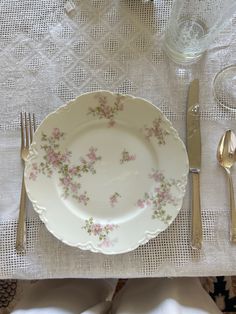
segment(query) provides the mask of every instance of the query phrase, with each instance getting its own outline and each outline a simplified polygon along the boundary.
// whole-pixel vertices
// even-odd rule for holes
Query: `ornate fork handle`
[[[16,250],[19,252],[23,252],[25,251],[26,241],[26,196],[26,192],[24,180],[24,176],[23,175],[22,180],[21,191],[20,204],[18,222],[17,228],[16,245]]]

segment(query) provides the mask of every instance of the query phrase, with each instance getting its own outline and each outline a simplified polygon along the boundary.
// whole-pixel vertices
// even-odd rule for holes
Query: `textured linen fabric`
[[[208,51],[196,65],[180,66],[173,63],[163,53],[161,39],[167,23],[172,2],[160,0],[149,2],[125,0],[80,0],[72,2],[72,9],[65,9],[65,1],[55,0],[47,2],[43,0],[1,1],[0,10],[0,151],[0,278],[12,278],[29,279],[44,278],[89,277],[96,278],[184,276],[231,275],[236,273],[236,247],[229,242],[229,202],[226,176],[216,161],[216,150],[219,139],[225,130],[231,128],[235,130],[236,112],[226,110],[214,101],[212,86],[215,74],[225,66],[236,62],[236,16],[232,19],[211,45]],[[15,250],[16,224],[18,214],[22,172],[22,166],[19,156],[20,142],[19,111],[35,112],[38,123],[55,109],[84,92],[106,89],[116,92],[131,94],[152,101],[170,119],[184,141],[185,137],[186,100],[189,82],[194,78],[200,78],[200,92],[202,147],[201,193],[204,242],[201,252],[193,251],[190,246],[191,237],[189,184],[180,214],[170,227],[156,238],[132,252],[115,256],[107,256],[84,251],[64,245],[49,233],[29,204],[27,215],[27,247],[26,254],[17,254]],[[233,170],[233,177],[235,182],[236,174]]]

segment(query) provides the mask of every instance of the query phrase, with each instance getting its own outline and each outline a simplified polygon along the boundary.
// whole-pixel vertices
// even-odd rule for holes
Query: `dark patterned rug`
[[[204,288],[209,294],[215,302],[221,311],[228,314],[236,312],[236,276],[230,277],[226,277],[223,276],[219,277],[205,277],[200,279]],[[0,280],[0,314],[6,314],[10,313],[13,308],[16,301],[19,297],[21,291],[23,287],[20,281],[14,280]],[[118,292],[125,284],[127,280],[123,279],[118,281],[116,292]],[[21,286],[21,289],[18,288]]]
[[[219,277],[209,277],[201,278],[201,281],[205,289],[209,294],[223,313],[228,313],[228,314],[236,312],[236,276],[228,277],[221,276]]]
[[[0,280],[0,314],[5,314],[11,313],[11,310],[14,303],[15,305],[15,300],[17,292],[17,280]]]

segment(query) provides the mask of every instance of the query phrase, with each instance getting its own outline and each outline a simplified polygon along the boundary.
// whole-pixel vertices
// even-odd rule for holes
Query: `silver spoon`
[[[219,163],[225,170],[227,174],[229,185],[230,198],[231,218],[230,240],[234,243],[236,243],[236,211],[233,185],[231,173],[231,169],[235,161],[236,141],[236,137],[233,131],[231,130],[227,130],[222,137],[218,145],[217,152],[217,159]]]

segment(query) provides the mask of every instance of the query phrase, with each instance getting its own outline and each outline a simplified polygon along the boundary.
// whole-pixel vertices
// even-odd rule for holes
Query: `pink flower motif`
[[[77,168],[78,167],[72,166],[74,167],[70,167],[68,171],[70,175],[76,175],[78,171]]]
[[[31,170],[29,175],[29,179],[35,181],[37,178],[37,174],[38,176],[39,170],[37,164],[38,163],[32,163],[32,165]]]
[[[61,154],[60,159],[61,162],[66,163],[64,162],[69,162],[70,152],[66,151],[65,153]]]
[[[61,133],[59,128],[54,128],[52,132],[52,136],[54,139],[59,140],[62,134],[63,133]]]
[[[32,170],[34,170],[38,171],[38,168],[37,163],[32,163]]]
[[[154,171],[153,169],[153,173],[148,176],[153,179],[157,182],[160,182],[164,180],[164,177],[162,173],[161,174],[158,170]]]
[[[121,154],[122,155],[120,160],[120,164],[124,164],[122,163],[127,162],[136,160],[136,155],[132,154],[131,154],[125,149],[124,149]]]
[[[99,235],[103,230],[102,226],[99,224],[93,224],[91,229],[93,234],[95,235]]]
[[[106,96],[101,94],[102,93],[98,93],[94,95],[96,96],[93,98],[98,99],[99,103],[101,104],[105,104],[107,101],[107,97]]]
[[[53,150],[51,149],[50,148],[47,152],[46,158],[49,164],[50,164],[54,167],[57,167],[59,165],[60,161],[59,157],[59,153],[57,153]]]
[[[107,224],[106,227],[108,231],[113,231],[115,227],[115,225],[113,224]]]
[[[74,183],[71,183],[70,186],[72,192],[75,193],[78,191],[78,185]]]
[[[93,147],[90,147],[89,152],[86,156],[88,157],[90,161],[96,161],[97,159],[96,153],[97,149]]]
[[[79,195],[79,199],[78,197],[79,202],[83,203],[85,206],[86,206],[89,200],[89,197],[87,196],[87,192],[84,192],[84,194]]]
[[[165,223],[169,223],[172,217],[166,211],[165,205],[169,204],[176,205],[177,200],[173,194],[172,196],[172,186],[176,185],[176,180],[167,180],[163,174],[158,170],[151,169],[153,173],[149,174],[149,178],[153,179],[155,181],[156,185],[153,190],[153,192],[145,192],[143,198],[138,200],[137,204],[140,208],[144,208],[146,206],[151,206],[153,211],[152,218],[154,219],[158,219]]]
[[[165,130],[162,126],[163,121],[162,120],[161,118],[157,118],[152,121],[152,126],[149,127],[145,126],[144,131],[145,135],[148,141],[151,137],[155,137],[160,145],[164,145],[165,143],[165,138],[168,134],[169,136],[169,132]]]
[[[84,157],[80,157],[80,162],[84,165],[88,164],[87,163],[86,159]]]
[[[139,199],[137,203],[138,207],[143,208],[145,207],[145,201],[140,199]]]
[[[60,153],[62,152],[57,152],[51,148],[50,147],[47,151],[46,158],[47,162],[53,166],[55,168],[56,168],[63,163],[68,162],[69,162],[69,160],[70,152]]]
[[[109,239],[104,239],[99,245],[99,247],[108,248],[112,246],[112,241]]]
[[[110,195],[110,203],[111,207],[112,207],[116,206],[114,205],[118,203],[118,198],[122,197],[121,196],[119,193],[115,192],[111,197]]]
[[[104,225],[99,223],[95,223],[93,217],[91,217],[87,220],[85,220],[85,225],[81,227],[90,235],[97,236],[98,240],[101,242],[97,245],[100,247],[105,246],[103,247],[108,247],[113,246],[116,241],[117,243],[117,239],[112,239],[112,241],[109,237],[109,233],[111,233],[116,228],[118,228],[118,225],[112,224],[106,224]]]
[[[89,107],[88,114],[92,114],[94,117],[98,117],[100,119],[107,119],[108,121],[108,127],[113,127],[115,124],[115,120],[114,118],[117,113],[118,115],[118,112],[123,110],[124,106],[122,100],[123,100],[123,96],[121,95],[117,95],[115,100],[113,104],[108,103],[107,97],[102,95],[101,93],[95,95],[95,99],[99,100],[98,101],[98,105],[94,108],[95,107]]]
[[[103,104],[102,104],[100,108],[100,109],[102,113],[105,118],[110,118],[111,111],[110,107]]]
[[[71,197],[76,200],[80,203],[87,205],[89,198],[86,192],[79,195],[78,191],[81,187],[79,179],[84,174],[88,173],[95,174],[96,172],[94,166],[96,161],[101,159],[101,156],[96,156],[97,149],[93,147],[90,148],[88,154],[87,152],[86,158],[82,157],[80,159],[80,164],[75,166],[72,163],[71,158],[72,152],[67,150],[60,150],[60,144],[61,144],[59,140],[64,139],[64,133],[58,128],[54,128],[49,136],[43,132],[41,135],[41,140],[42,144],[41,147],[44,152],[44,156],[39,164],[35,163],[32,164],[32,168],[29,174],[29,179],[33,180],[35,181],[39,173],[44,175],[50,178],[56,172],[59,176],[59,183],[63,190],[62,197],[64,198]]]
[[[60,179],[63,186],[64,185],[65,187],[69,187],[71,184],[71,178],[67,176],[67,177],[62,178]]]
[[[36,173],[32,171],[31,170],[29,177],[29,179],[35,181],[37,177]]]

